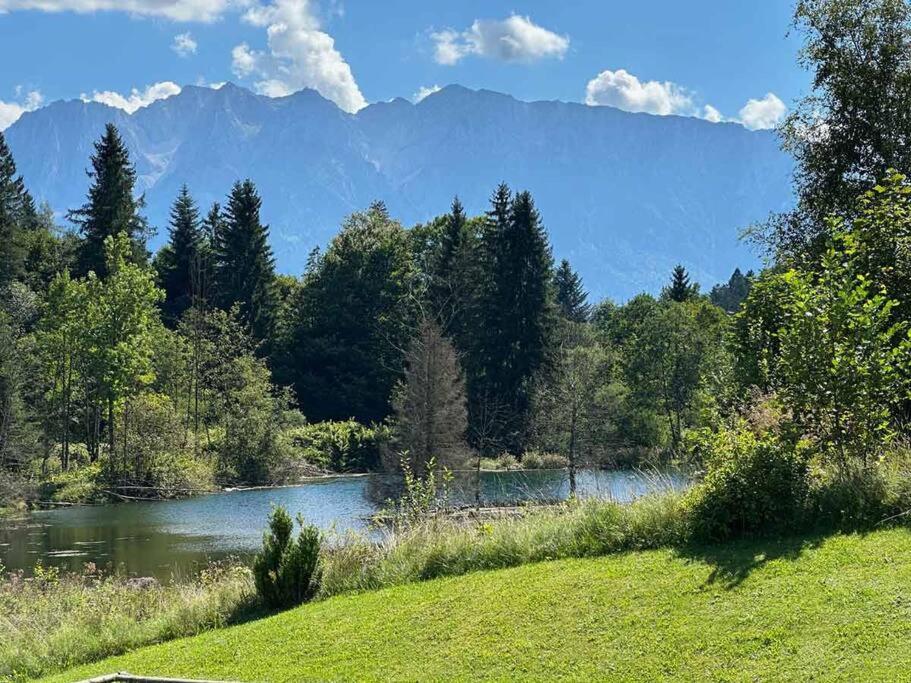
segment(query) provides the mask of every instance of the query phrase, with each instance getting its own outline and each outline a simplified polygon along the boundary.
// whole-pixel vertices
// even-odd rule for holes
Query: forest
[[[0,286],[3,290],[0,324],[0,500],[7,509],[40,500],[63,502],[185,495],[224,486],[293,482],[307,473],[374,471],[416,474],[515,466],[567,468],[573,493],[577,468],[675,462],[731,494],[717,499],[719,530],[788,520],[814,496],[839,496],[862,485],[858,507],[897,505],[878,493],[889,473],[906,465],[908,419],[911,414],[911,267],[909,193],[906,123],[895,118],[908,88],[903,65],[870,61],[870,54],[911,54],[907,4],[883,1],[874,10],[852,5],[837,13],[826,3],[799,4],[795,23],[805,37],[803,57],[817,84],[780,130],[784,145],[796,158],[796,207],[747,231],[769,264],[759,273],[735,273],[705,294],[680,264],[657,297],[646,292],[623,303],[591,301],[568,260],[556,262],[530,192],[494,187],[486,214],[469,217],[456,197],[448,211],[426,224],[404,227],[379,202],[349,217],[326,248],[312,251],[302,277],[277,274],[255,182],[238,179],[221,205],[198,207],[188,186],[174,199],[166,245],[152,256],[134,167],[116,127],[108,125],[90,157],[85,204],[69,210],[62,229],[50,207],[38,207],[0,137]],[[758,499],[755,509],[737,508],[739,495]],[[880,97],[867,99],[865,84],[876,82]]]

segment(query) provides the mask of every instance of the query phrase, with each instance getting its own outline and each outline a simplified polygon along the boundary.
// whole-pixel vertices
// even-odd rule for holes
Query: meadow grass
[[[36,577],[29,579],[14,574],[0,583],[0,681],[24,680],[134,649],[141,646],[195,634],[236,621],[256,610],[250,570],[238,565],[212,565],[197,577],[180,579],[168,584],[144,583],[116,576],[83,575],[60,575],[53,569],[36,568]]]
[[[734,542],[725,545],[625,552],[602,558],[562,560],[411,584],[361,594],[338,596],[257,621],[148,648],[61,674],[51,681],[72,681],[118,670],[144,675],[252,681],[351,680],[675,680],[712,681],[801,680],[890,681],[907,679],[907,647],[911,634],[911,534],[900,527],[869,534]]]

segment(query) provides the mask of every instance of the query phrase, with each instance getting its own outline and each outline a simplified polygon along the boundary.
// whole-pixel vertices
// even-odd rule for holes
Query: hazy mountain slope
[[[194,87],[129,115],[99,104],[61,101],[24,116],[6,132],[8,141],[32,191],[59,211],[81,204],[88,184],[84,174],[92,144],[108,120],[117,123],[131,149],[147,200],[147,216],[160,230],[156,245],[165,238],[168,206],[185,181],[203,206],[223,198],[236,178],[251,177],[263,193],[265,219],[272,224],[274,245],[282,271],[300,273],[310,249],[329,240],[347,214],[381,198],[406,225],[443,213],[456,193],[473,213],[484,211],[489,194],[500,181],[533,192],[554,244],[555,257],[570,257],[594,293],[624,298],[644,289],[657,290],[674,264],[682,261],[706,286],[726,278],[735,266],[754,266],[755,258],[737,240],[738,230],[789,204],[790,160],[780,152],[772,132],[750,132],[736,124],[714,124],[691,118],[653,116],[558,102],[521,102],[502,94],[450,86],[415,105],[402,99],[371,105],[352,117],[311,90],[271,100],[230,84],[219,90]]]

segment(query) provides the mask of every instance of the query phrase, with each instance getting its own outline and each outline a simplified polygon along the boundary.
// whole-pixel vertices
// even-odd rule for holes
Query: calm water
[[[369,531],[369,519],[383,498],[382,480],[373,476],[350,478],[342,477],[286,488],[228,492],[176,501],[130,503],[35,512],[24,520],[0,522],[0,562],[8,571],[22,569],[28,572],[40,559],[41,563],[78,571],[87,562],[141,576],[153,575],[166,580],[176,573],[189,573],[211,559],[247,555],[258,550],[271,504],[281,504],[324,529],[342,533],[348,530]],[[489,472],[482,475],[482,499],[488,503],[543,499],[564,499],[568,494],[568,482],[563,471],[541,471],[533,472]],[[666,474],[660,477],[625,471],[585,471],[579,473],[579,495],[629,501],[659,487],[685,487],[686,479],[680,475]],[[474,502],[473,487],[453,488],[455,501]]]

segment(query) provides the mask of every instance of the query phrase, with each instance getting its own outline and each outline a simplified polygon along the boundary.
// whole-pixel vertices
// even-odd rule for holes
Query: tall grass
[[[15,574],[0,583],[0,682],[25,680],[134,649],[141,646],[195,634],[230,623],[254,608],[252,578],[249,569],[238,565],[214,564],[193,579],[178,579],[167,585],[94,574],[61,576],[55,569],[37,569],[35,578],[27,579]]]
[[[686,535],[686,521],[679,494],[669,492],[643,498],[629,504],[592,500],[573,502],[550,508],[529,510],[517,516],[500,518],[495,521],[470,523],[445,517],[435,517],[409,528],[390,531],[380,543],[352,535],[342,538],[325,553],[319,598],[346,592],[370,590],[388,586],[483,570],[506,568],[533,562],[574,557],[592,557],[620,551],[660,547],[681,542]]]

